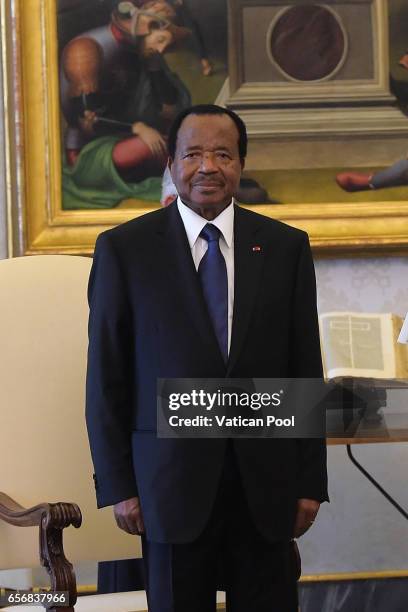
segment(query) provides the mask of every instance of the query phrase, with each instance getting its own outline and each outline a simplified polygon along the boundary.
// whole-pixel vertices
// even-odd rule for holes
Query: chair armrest
[[[69,595],[69,606],[54,608],[57,612],[67,612],[72,611],[77,599],[76,580],[72,564],[66,559],[63,548],[63,529],[71,525],[79,529],[82,522],[82,517],[80,509],[76,504],[60,502],[56,503],[43,503],[27,509],[5,494],[0,492],[0,518],[11,525],[25,527],[38,525],[40,533],[40,562],[46,569],[50,577],[52,591],[67,591]],[[53,607],[48,612],[55,612]]]
[[[82,519],[80,509],[76,504],[68,503],[55,503],[57,504],[43,503],[28,509],[23,507],[14,500],[4,493],[0,492],[0,518],[6,522],[13,525],[26,527],[31,526],[40,526],[44,520],[53,527],[62,529],[71,525],[77,528],[81,525]]]

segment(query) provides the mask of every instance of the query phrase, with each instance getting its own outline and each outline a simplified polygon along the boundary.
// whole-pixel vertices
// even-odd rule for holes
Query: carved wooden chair
[[[92,469],[84,418],[84,396],[87,338],[87,317],[86,288],[91,262],[90,258],[66,256],[35,256],[0,261],[0,397],[1,415],[0,438],[0,543],[0,569],[25,568],[44,565],[50,577],[52,591],[69,591],[69,605],[50,609],[62,612],[74,611],[123,612],[147,609],[144,592],[77,597],[76,579],[71,562],[119,559],[140,557],[139,538],[125,534],[117,528],[110,508],[97,512],[92,480]],[[15,612],[29,608],[17,606],[10,608]],[[36,606],[28,609],[44,609]]]

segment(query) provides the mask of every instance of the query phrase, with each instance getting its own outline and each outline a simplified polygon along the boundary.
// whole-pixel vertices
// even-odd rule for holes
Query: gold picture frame
[[[61,210],[61,145],[59,107],[56,8],[56,0],[1,0],[4,96],[6,121],[8,208],[12,212],[14,255],[47,253],[92,254],[96,237],[102,231],[156,208],[139,202],[137,209],[89,210]],[[406,254],[408,247],[408,201],[383,202],[341,203],[256,205],[250,208],[305,230],[309,233],[314,251],[318,255],[359,254]]]

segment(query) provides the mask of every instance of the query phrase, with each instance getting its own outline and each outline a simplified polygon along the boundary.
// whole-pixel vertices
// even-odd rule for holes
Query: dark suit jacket
[[[89,288],[90,310],[86,416],[94,467],[98,507],[104,507],[139,494],[148,538],[160,542],[184,542],[196,539],[208,519],[215,497],[225,453],[226,439],[160,439],[156,437],[156,382],[158,378],[236,378],[321,377],[322,371],[317,318],[314,269],[307,234],[276,221],[235,206],[234,246],[235,266],[234,312],[230,357],[225,366],[209,318],[181,217],[175,202],[168,207],[145,215],[101,234],[97,241]],[[327,500],[326,449],[324,440],[266,439],[237,439],[233,441],[250,510],[259,529],[270,541],[292,538],[297,497]]]

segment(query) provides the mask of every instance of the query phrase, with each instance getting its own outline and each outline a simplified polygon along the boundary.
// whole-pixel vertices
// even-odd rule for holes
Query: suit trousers
[[[181,544],[165,544],[150,541],[143,536],[142,543],[149,612],[214,612],[216,608],[216,590],[226,590],[227,612],[297,612],[298,607],[297,590],[297,568],[292,542],[268,542],[258,531],[252,519],[245,497],[232,443],[228,441],[222,475],[212,513],[204,530],[195,541]]]

